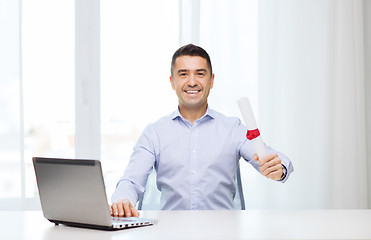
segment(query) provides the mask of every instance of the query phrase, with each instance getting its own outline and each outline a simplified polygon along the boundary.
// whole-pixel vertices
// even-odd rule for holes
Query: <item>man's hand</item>
[[[261,171],[262,175],[266,177],[276,181],[281,180],[283,172],[283,167],[281,163],[281,160],[276,153],[272,153],[265,156],[261,159],[260,160],[256,153],[253,156],[254,161],[258,161],[260,166],[259,170]]]
[[[139,217],[139,213],[131,203],[128,199],[123,199],[113,203],[110,207],[111,215],[115,217]]]

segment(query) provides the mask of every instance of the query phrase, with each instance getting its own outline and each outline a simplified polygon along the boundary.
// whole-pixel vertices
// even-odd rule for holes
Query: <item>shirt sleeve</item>
[[[156,153],[155,149],[157,136],[151,124],[144,131],[138,140],[134,148],[133,154],[131,155],[129,163],[125,171],[123,176],[119,180],[115,190],[111,198],[112,203],[117,201],[121,199],[128,198],[134,207],[144,191],[148,176],[152,171],[156,158]]]

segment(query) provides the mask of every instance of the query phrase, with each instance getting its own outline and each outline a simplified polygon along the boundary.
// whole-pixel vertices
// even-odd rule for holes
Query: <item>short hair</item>
[[[192,44],[188,44],[181,47],[175,52],[172,58],[171,67],[171,75],[173,75],[174,65],[175,67],[175,62],[178,57],[185,56],[198,56],[204,58],[207,62],[208,67],[210,70],[210,75],[212,75],[212,67],[210,58],[208,53],[202,48],[198,46]]]

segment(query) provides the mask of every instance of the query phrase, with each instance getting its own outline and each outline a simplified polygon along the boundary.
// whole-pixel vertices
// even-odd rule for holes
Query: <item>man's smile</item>
[[[198,93],[202,91],[200,90],[183,90],[188,94],[193,95]]]

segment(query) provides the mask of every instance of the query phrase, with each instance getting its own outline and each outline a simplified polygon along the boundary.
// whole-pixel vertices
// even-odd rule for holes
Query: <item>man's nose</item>
[[[188,85],[192,87],[196,86],[197,84],[197,82],[195,78],[195,75],[191,74],[189,78]]]

